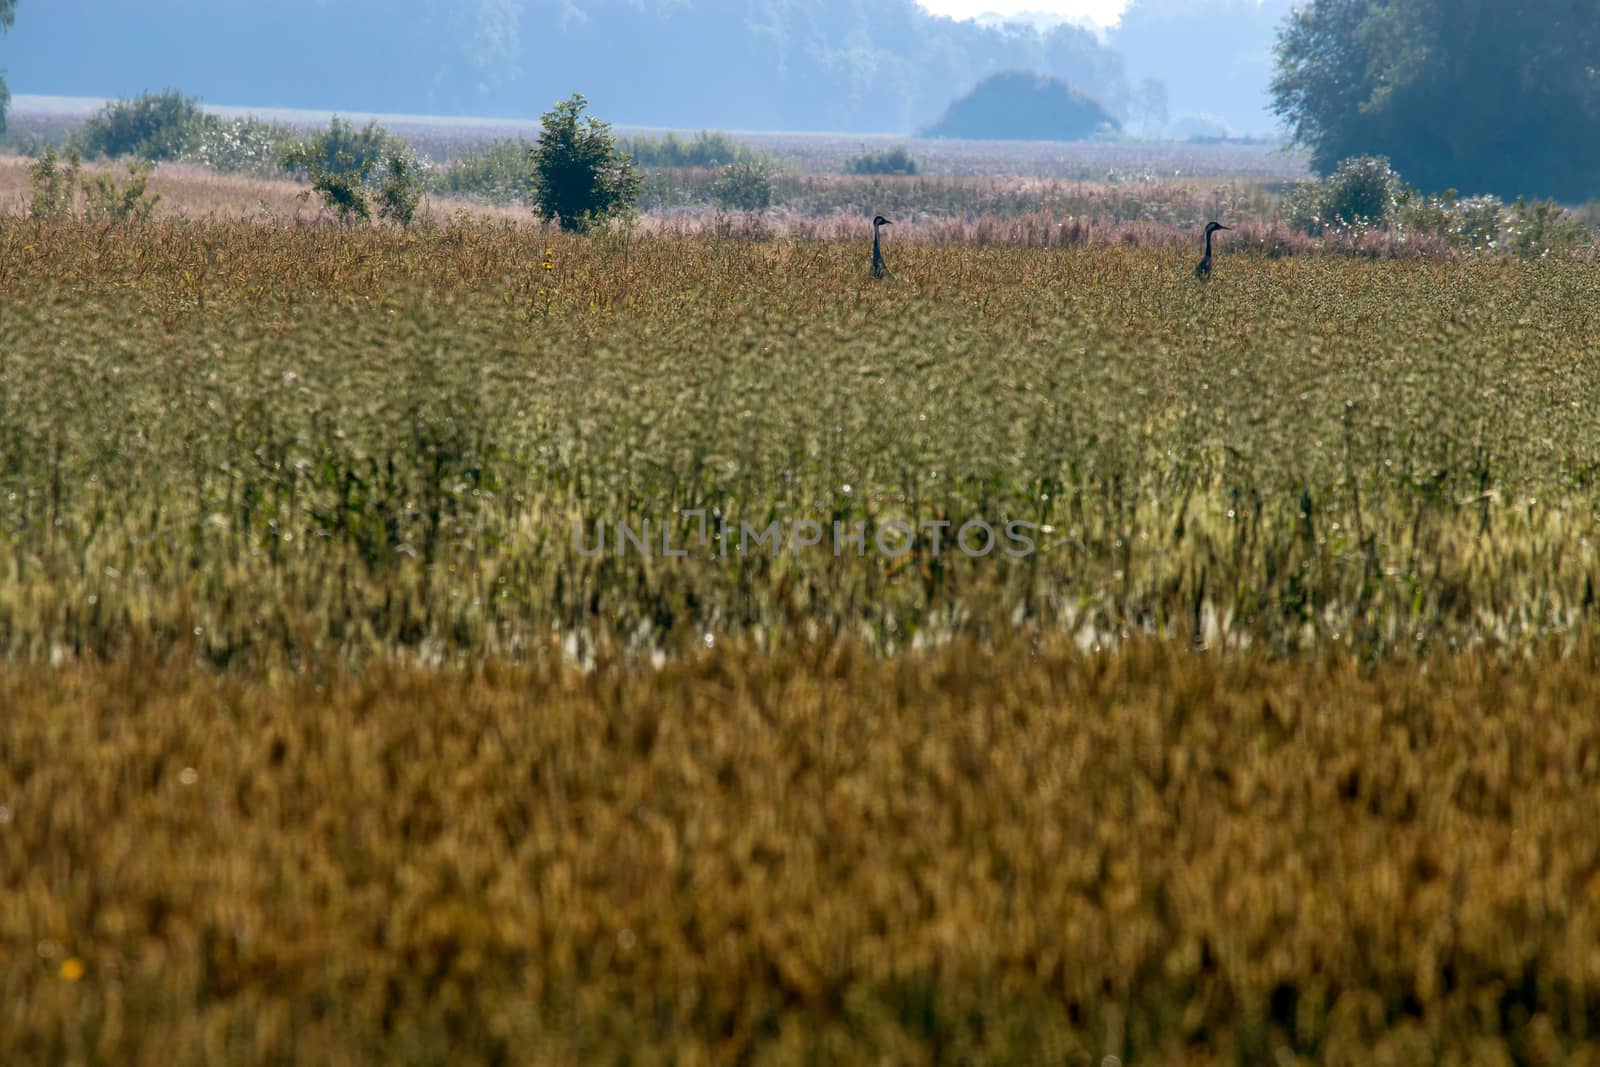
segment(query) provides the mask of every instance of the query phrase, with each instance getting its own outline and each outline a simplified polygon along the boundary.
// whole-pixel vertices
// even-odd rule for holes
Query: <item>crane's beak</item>
[[[1227,226],[1223,226],[1219,225],[1219,230],[1227,230],[1231,231],[1234,227]]]

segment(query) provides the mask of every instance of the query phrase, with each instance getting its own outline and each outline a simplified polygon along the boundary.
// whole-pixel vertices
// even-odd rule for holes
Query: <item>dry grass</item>
[[[1195,250],[1206,222],[1225,218],[1235,227],[1225,240],[1231,249],[1275,257],[1320,254],[1374,258],[1448,257],[1451,245],[1436,234],[1381,228],[1311,238],[1283,223],[1281,216],[1285,184],[1235,178],[1126,176],[1091,180],[1006,176],[859,176],[778,172],[773,176],[774,207],[758,213],[729,212],[711,206],[719,168],[665,168],[646,171],[640,214],[630,226],[635,234],[768,240],[836,241],[858,239],[865,221],[880,213],[894,217],[896,242],[1025,248],[1144,247]],[[160,199],[154,217],[167,221],[248,222],[289,227],[335,227],[338,221],[292,179],[222,173],[196,164],[166,164],[156,169],[150,188]],[[441,226],[468,220],[545,232],[525,204],[462,196],[437,195],[423,198],[419,220]],[[0,217],[24,218],[28,214],[30,160],[0,154]],[[126,172],[110,164],[90,164],[83,173],[126,179]]]
[[[1033,245],[1085,243],[1193,244],[1191,230],[1218,216],[1246,221],[1302,252],[1315,246],[1310,240],[1282,233],[1275,223],[1276,195],[1262,186],[1222,180],[1156,180],[1076,182],[1030,178],[923,178],[780,174],[776,191],[783,206],[752,220],[706,208],[718,171],[689,169],[649,172],[643,232],[706,235],[742,226],[770,235],[833,240],[858,232],[862,220],[880,212],[896,216],[905,240]],[[155,216],[168,220],[251,221],[264,224],[329,225],[334,221],[315,200],[300,199],[307,186],[294,180],[221,173],[200,165],[167,163],[157,168],[149,188],[161,197]],[[422,217],[445,224],[462,212],[495,222],[532,224],[532,214],[526,207],[435,195],[424,200]],[[0,215],[26,217],[30,188],[28,158],[0,155]],[[110,164],[88,164],[83,174],[125,178],[125,170]]]
[[[154,217],[165,220],[253,221],[263,223],[331,225],[333,221],[314,200],[302,201],[299,195],[306,191],[306,185],[287,180],[221,173],[201,165],[168,163],[157,168],[150,183],[150,193],[161,196]],[[0,215],[26,217],[30,191],[29,158],[0,155]],[[427,198],[421,214],[442,222],[465,210],[476,217],[500,220],[527,219],[527,211],[446,198]],[[121,180],[126,178],[125,168],[109,164],[85,164],[83,175],[107,174]]]
[[[438,673],[375,668],[359,674],[208,677],[140,655],[95,668],[15,669],[0,676],[0,1023],[13,1063],[1099,1063],[1109,1054],[1134,1064],[1587,1064],[1600,1062],[1600,844],[1600,732],[1596,656],[1534,657],[1510,667],[1470,654],[1361,671],[1343,654],[1285,665],[1143,645],[1097,657],[1048,641],[877,660],[837,645],[770,656],[739,648],[696,655],[659,671],[608,664],[585,676],[557,664]]]

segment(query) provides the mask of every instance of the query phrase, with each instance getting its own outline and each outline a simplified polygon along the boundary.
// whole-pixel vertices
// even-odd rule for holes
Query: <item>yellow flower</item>
[[[84,976],[86,969],[85,964],[78,957],[69,957],[61,965],[59,969],[60,978],[70,983],[76,983]]]

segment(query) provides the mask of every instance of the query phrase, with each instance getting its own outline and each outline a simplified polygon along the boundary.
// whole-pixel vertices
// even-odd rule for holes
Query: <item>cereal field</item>
[[[1586,256],[1362,256],[1241,241],[1201,286],[1188,246],[894,239],[889,282],[870,280],[866,236],[640,228],[579,239],[508,219],[436,212],[411,229],[349,229],[216,214],[129,226],[0,218],[0,1042],[22,1063],[555,1063],[1548,1064],[1600,1062],[1600,719],[1595,718],[1600,527],[1600,269]]]

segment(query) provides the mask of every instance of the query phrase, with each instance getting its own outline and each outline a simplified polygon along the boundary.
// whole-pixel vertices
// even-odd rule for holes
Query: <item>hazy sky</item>
[[[1042,12],[1074,19],[1086,18],[1104,26],[1114,24],[1128,0],[919,0],[920,5],[937,14],[961,18],[969,18],[991,12],[1004,15],[1011,15],[1026,12]]]

